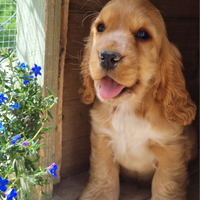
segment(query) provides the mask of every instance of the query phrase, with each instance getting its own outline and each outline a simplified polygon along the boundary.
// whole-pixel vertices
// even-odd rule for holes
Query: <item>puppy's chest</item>
[[[113,130],[107,132],[111,138],[111,142],[115,159],[120,163],[126,167],[130,169],[136,170],[148,165],[152,165],[154,161],[154,157],[148,150],[148,144],[149,140],[158,140],[158,134],[152,130],[151,125],[147,121],[137,118],[134,112],[129,109],[118,109],[113,116],[112,120],[112,124]]]

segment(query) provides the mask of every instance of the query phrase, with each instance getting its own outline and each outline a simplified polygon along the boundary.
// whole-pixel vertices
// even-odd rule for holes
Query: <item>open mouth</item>
[[[128,88],[114,81],[114,80],[107,76],[103,77],[100,81],[100,96],[104,99],[110,99],[118,97],[123,93],[126,91],[127,91]]]

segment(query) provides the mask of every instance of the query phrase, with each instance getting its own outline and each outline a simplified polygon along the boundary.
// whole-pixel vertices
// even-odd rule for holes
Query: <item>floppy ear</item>
[[[157,81],[157,85],[155,95],[156,100],[163,105],[164,109],[164,114],[167,120],[173,123],[181,124],[182,125],[186,125],[191,124],[195,117],[196,111],[196,106],[191,99],[186,89],[184,75],[183,77],[182,71],[183,65],[182,67],[181,57],[180,53],[177,48],[166,39],[163,44],[160,54],[160,65],[161,69],[160,78],[158,75]]]
[[[83,82],[82,86],[79,90],[79,94],[81,94],[81,101],[86,104],[90,104],[94,102],[95,96],[94,83],[90,75],[89,66],[90,55],[91,47],[91,43],[90,39],[89,39],[86,46],[85,47],[83,56],[83,60],[81,64],[81,74],[83,77]]]

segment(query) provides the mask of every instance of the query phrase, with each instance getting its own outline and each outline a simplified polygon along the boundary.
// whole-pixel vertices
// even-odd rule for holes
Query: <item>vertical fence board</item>
[[[54,180],[54,184],[59,183],[60,181],[60,172],[62,161],[62,126],[63,110],[62,112],[63,106],[63,95],[64,77],[65,57],[66,53],[67,41],[68,21],[68,20],[69,0],[63,0],[61,6],[61,18],[60,37],[60,58],[58,76],[58,89],[57,94],[58,98],[57,113],[56,134],[55,147],[55,162],[57,163],[58,167],[58,178]]]

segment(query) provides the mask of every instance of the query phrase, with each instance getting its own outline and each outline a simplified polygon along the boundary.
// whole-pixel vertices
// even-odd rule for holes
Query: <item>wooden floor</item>
[[[84,172],[77,175],[64,179],[58,184],[54,186],[54,192],[52,200],[78,200],[78,199],[86,184],[88,180],[89,173],[88,172]],[[148,187],[142,188],[138,188],[135,184],[128,182],[123,182],[121,183],[121,187],[120,196],[119,200],[150,200],[151,194],[151,190],[150,186]],[[199,159],[194,160],[191,164],[190,162],[189,169],[190,179],[190,183],[188,187],[188,196],[187,200],[199,200]]]

